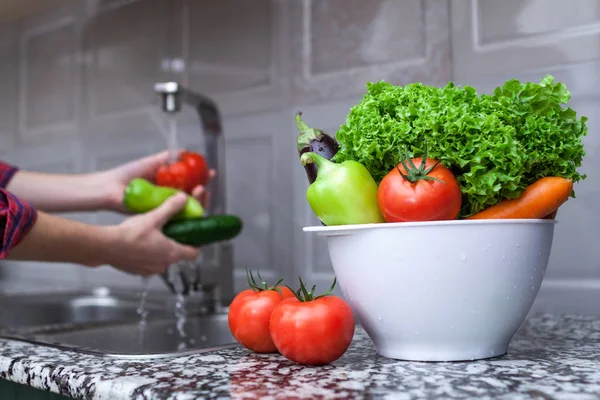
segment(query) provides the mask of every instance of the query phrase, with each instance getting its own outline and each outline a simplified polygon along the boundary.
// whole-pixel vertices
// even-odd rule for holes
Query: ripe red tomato
[[[355,321],[351,308],[343,299],[330,294],[333,287],[324,295],[315,297],[304,289],[304,297],[301,296],[285,299],[276,306],[271,315],[270,326],[271,337],[278,351],[289,360],[302,364],[313,365],[321,365],[330,363],[341,357],[348,349],[352,341],[355,329]],[[304,286],[301,280],[301,291]]]
[[[250,288],[239,293],[234,299],[230,305],[228,315],[228,322],[231,333],[238,342],[248,349],[258,353],[270,353],[278,351],[270,338],[269,325],[271,313],[277,304],[283,300],[290,297],[294,297],[293,292],[288,288],[284,286],[278,286],[281,282],[281,280],[271,287],[267,286],[266,282],[258,274],[262,284],[261,286],[257,285],[253,277],[250,271],[248,278]]]
[[[172,187],[184,191],[190,195],[193,189],[199,185],[206,186],[209,176],[209,170],[208,165],[203,156],[197,153],[188,151],[183,151],[179,157],[178,160],[169,165],[162,165],[158,170],[156,176],[156,185]]]
[[[459,185],[453,173],[435,160],[429,159],[423,164],[421,158],[414,158],[406,163],[400,163],[383,178],[379,185],[377,196],[379,208],[387,222],[431,221],[456,219],[460,211],[462,200],[462,193]]]

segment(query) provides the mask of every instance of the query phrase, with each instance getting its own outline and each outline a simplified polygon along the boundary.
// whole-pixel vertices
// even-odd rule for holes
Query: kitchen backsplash
[[[106,168],[165,148],[166,121],[152,87],[156,81],[173,80],[215,98],[223,113],[227,164],[227,208],[245,219],[244,233],[234,241],[237,290],[244,286],[244,266],[260,271],[265,277],[295,280],[299,274],[324,289],[333,277],[325,245],[316,237],[302,232],[302,226],[317,223],[304,198],[307,183],[296,156],[294,114],[301,109],[307,123],[335,134],[350,108],[363,94],[366,82],[383,79],[399,84],[417,81],[441,86],[452,80],[488,91],[510,77],[538,80],[548,71],[567,84],[573,93],[572,105],[589,118],[590,135],[586,138],[588,179],[577,187],[577,199],[561,208],[549,270],[536,306],[548,309],[600,313],[593,306],[600,298],[600,247],[593,242],[600,225],[600,214],[593,210],[596,192],[594,166],[598,164],[595,113],[600,97],[600,1],[579,0],[572,6],[560,0],[497,1],[491,0],[230,0],[160,0],[110,1],[74,0],[59,10],[0,25],[0,157],[25,169],[59,172],[83,172]],[[140,280],[107,267],[92,270],[70,265],[2,262],[0,282],[5,290],[61,289],[102,285],[140,288]],[[194,110],[184,109],[177,118],[182,145],[202,150],[202,134]],[[67,217],[98,224],[118,223],[123,217],[110,212],[74,214]],[[152,287],[165,288],[160,279],[153,279]]]

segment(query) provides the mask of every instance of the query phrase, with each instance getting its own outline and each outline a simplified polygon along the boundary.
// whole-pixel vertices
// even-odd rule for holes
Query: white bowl
[[[426,361],[448,361],[471,360],[493,357],[506,353],[509,343],[530,309],[538,293],[548,262],[553,239],[555,220],[465,220],[407,223],[392,223],[334,226],[306,226],[303,231],[314,232],[327,238],[330,257],[341,289],[357,318],[373,342],[379,355],[396,359]]]

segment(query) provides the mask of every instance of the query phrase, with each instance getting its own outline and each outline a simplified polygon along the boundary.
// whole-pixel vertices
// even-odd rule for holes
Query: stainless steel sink
[[[103,289],[94,291],[59,294],[6,296],[0,298],[0,337],[24,341],[73,351],[128,358],[167,357],[209,351],[224,347],[235,346],[235,341],[229,330],[226,312],[215,313],[199,299],[187,299],[187,319],[178,322],[174,315],[174,297],[168,293],[150,294],[146,297],[145,308],[148,312],[145,323],[140,324],[140,316],[137,311],[140,304],[139,296],[131,293],[116,293]]]
[[[143,328],[137,323],[128,323],[83,329],[66,330],[55,332],[48,332],[34,335],[27,340],[58,347],[77,349],[78,351],[100,355],[129,358],[150,357],[164,357],[209,351],[235,345],[235,341],[230,332],[225,314],[206,316],[197,316],[187,320],[180,331],[177,326],[177,321],[172,319],[148,321]]]
[[[44,295],[27,295],[9,296],[0,298],[0,328],[14,328],[31,327],[60,324],[81,324],[126,321],[135,320],[139,318],[138,312],[139,302],[135,297],[128,298],[123,296],[119,297],[111,294],[99,294],[78,292],[77,293]],[[150,318],[167,318],[172,315],[163,304],[157,304],[149,300],[146,304]]]

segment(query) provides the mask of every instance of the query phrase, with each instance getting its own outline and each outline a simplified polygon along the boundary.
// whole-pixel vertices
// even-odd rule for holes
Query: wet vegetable
[[[124,192],[123,203],[127,210],[136,213],[144,213],[154,209],[161,205],[167,198],[179,192],[177,189],[155,185],[145,179],[139,178],[135,178],[130,181]],[[202,205],[194,198],[188,195],[187,202],[183,210],[175,215],[172,220],[192,219],[202,217],[204,213]]]
[[[306,153],[311,152],[319,155],[328,160],[332,158],[338,151],[338,144],[336,140],[324,132],[320,130],[308,127],[301,118],[301,112],[298,112],[296,116],[296,121],[297,127],[300,133],[297,137],[297,143],[299,155],[301,156]],[[310,184],[316,180],[318,167],[315,163],[305,164],[304,167]]]
[[[208,183],[209,175],[209,168],[205,159],[201,154],[189,151],[184,151],[179,155],[178,160],[170,164],[166,164],[159,167],[156,176],[156,183],[161,186],[165,186],[170,187],[184,191],[189,194],[192,194],[193,189],[200,185],[204,186]]]
[[[221,214],[223,215],[212,215],[205,217],[194,219],[190,219],[179,221],[169,221],[163,228],[163,233],[179,243],[196,247],[200,247],[209,244],[232,239],[240,233],[243,227],[242,219],[235,215]]]
[[[309,204],[317,217],[327,225],[337,225],[379,223],[385,222],[377,204],[377,185],[365,167],[354,161],[347,161],[341,164],[335,164],[312,152],[302,154],[301,161],[303,165],[315,163],[319,168],[317,178],[308,188],[306,193]]]
[[[449,220],[456,219],[460,211],[462,198],[462,194],[458,183],[453,173],[436,160],[429,159],[425,153],[424,158],[417,158],[409,159],[408,156],[401,158],[401,162],[386,175],[381,182],[378,189],[378,201],[379,207],[384,216],[386,222],[403,222]]]
[[[309,365],[321,365],[330,363],[340,358],[348,349],[352,341],[355,329],[355,320],[350,306],[342,299],[332,294],[336,279],[325,294],[318,296],[314,295],[315,285],[309,292],[306,288],[304,282],[300,278],[300,289],[296,292],[294,297],[283,300],[273,309],[270,320],[270,332],[272,341],[279,352],[288,359],[297,363]]]
[[[260,353],[272,353],[277,351],[270,334],[269,326],[271,314],[276,305],[286,298],[294,298],[294,293],[285,286],[281,285],[282,278],[272,286],[268,286],[259,273],[260,285],[255,281],[252,271],[246,270],[249,288],[237,294],[230,305],[228,315],[228,322],[230,330],[236,341],[250,350]]]
[[[573,182],[569,179],[558,177],[546,177],[540,179],[526,188],[519,198],[515,199],[506,200],[484,210],[468,218],[469,219],[515,219],[526,218],[540,219],[544,218],[553,219],[556,215],[558,208],[567,201],[573,190]]]

